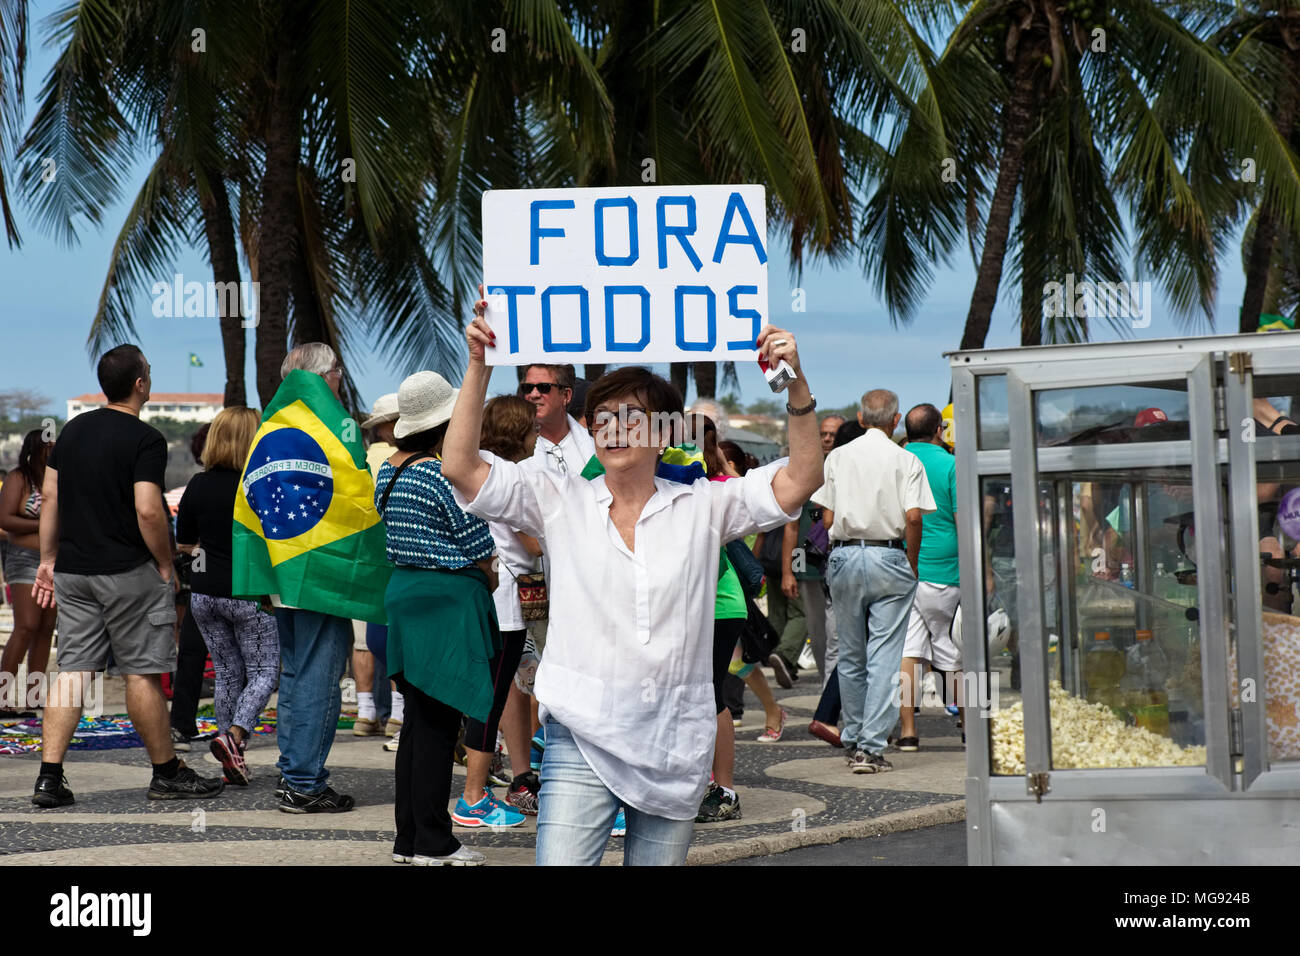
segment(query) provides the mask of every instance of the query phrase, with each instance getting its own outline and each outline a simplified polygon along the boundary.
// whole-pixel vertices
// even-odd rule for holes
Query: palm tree
[[[8,197],[7,167],[13,156],[21,119],[23,103],[23,81],[25,73],[27,42],[27,0],[0,0],[0,214],[3,218],[6,238],[11,248],[18,244],[19,236]]]
[[[978,271],[960,347],[982,348],[990,326],[1010,245],[1014,241],[1013,277],[1020,281],[1022,343],[1086,338],[1088,316],[1042,324],[1042,282],[1047,276],[1116,279],[1126,250],[1117,214],[1123,200],[1136,223],[1135,251],[1139,266],[1157,276],[1182,320],[1197,311],[1210,320],[1217,279],[1217,257],[1226,232],[1221,214],[1236,190],[1227,163],[1207,170],[1195,162],[1194,130],[1211,128],[1222,150],[1243,152],[1246,144],[1276,186],[1288,219],[1300,210],[1300,179],[1293,154],[1241,74],[1163,5],[1133,0],[975,0],[933,66],[934,98],[947,123],[951,153],[962,176],[961,188],[936,195],[928,172],[907,175],[898,151],[870,207],[867,253],[876,257],[876,275],[896,320],[909,319],[929,281],[924,252],[945,258],[955,245],[954,224],[964,219]],[[997,108],[953,109],[945,99],[956,88]],[[918,212],[912,217],[885,218],[894,207]]]

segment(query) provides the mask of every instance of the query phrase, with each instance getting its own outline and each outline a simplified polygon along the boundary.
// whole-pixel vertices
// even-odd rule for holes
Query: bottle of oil
[[[1114,647],[1109,630],[1094,631],[1093,641],[1084,656],[1083,667],[1088,701],[1106,704],[1122,719],[1127,717],[1119,685],[1127,669],[1124,655]]]

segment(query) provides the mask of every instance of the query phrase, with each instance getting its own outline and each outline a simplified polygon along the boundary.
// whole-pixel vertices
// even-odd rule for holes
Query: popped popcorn
[[[1141,727],[1125,725],[1105,704],[1094,704],[1072,695],[1055,679],[1050,685],[1053,769],[1116,768],[1167,766],[1201,766],[1206,762],[1206,748],[1202,746],[1180,747],[1170,740]],[[1009,708],[995,712],[992,717],[993,773],[1000,775],[1020,775],[1025,773],[1023,711],[1022,703],[1018,702]]]

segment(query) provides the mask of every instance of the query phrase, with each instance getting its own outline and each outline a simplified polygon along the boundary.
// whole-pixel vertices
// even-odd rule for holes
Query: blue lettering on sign
[[[541,294],[543,345],[544,351],[577,352],[589,351],[590,347],[589,299],[587,289],[581,285],[550,286]],[[555,343],[552,336],[551,299],[555,295],[575,295],[579,297],[580,309],[580,341],[576,343]]]
[[[675,323],[676,343],[678,348],[689,351],[713,351],[716,341],[716,300],[713,290],[707,286],[684,286],[680,285],[675,288]],[[700,295],[705,297],[707,304],[707,336],[704,342],[688,342],[685,337],[685,319],[684,300],[686,295]]]
[[[325,452],[309,434],[297,428],[280,428],[266,434],[257,442],[250,455],[242,489],[249,505],[258,517],[266,539],[282,540],[298,536],[314,528],[329,509],[333,488],[332,470]]]
[[[594,204],[595,252],[597,263],[603,266],[626,266],[634,264],[639,256],[639,246],[637,224],[637,206],[631,196],[618,198],[605,198],[596,200]],[[629,253],[625,256],[611,256],[605,253],[604,220],[604,210],[609,207],[626,207],[628,219]]]
[[[713,257],[714,263],[721,263],[725,245],[731,243],[753,245],[759,264],[766,263],[767,257],[761,241],[746,205],[738,192],[732,192],[729,197],[719,234],[718,240]],[[746,231],[744,235],[734,235],[730,230],[733,217],[738,213]]]
[[[539,265],[539,240],[544,237],[563,237],[566,232],[561,228],[541,228],[540,223],[540,212],[545,209],[570,209],[575,208],[575,202],[571,200],[533,200],[530,205],[530,265]]]
[[[702,262],[687,238],[696,231],[696,209],[694,196],[665,196],[657,199],[656,207],[658,258],[658,269],[667,269],[667,239],[669,235],[675,236],[697,272],[702,269]],[[687,211],[687,221],[685,225],[669,225],[666,221],[665,211],[670,206],[678,206],[685,207]]]
[[[605,286],[606,347],[608,351],[641,352],[650,341],[650,295],[648,290],[639,285]],[[640,299],[640,339],[635,342],[617,342],[615,336],[615,323],[614,300],[617,295],[637,295]]]
[[[739,295],[758,295],[758,288],[754,285],[737,285],[728,290],[729,311],[732,316],[741,319],[749,318],[752,323],[752,330],[748,338],[744,338],[728,341],[725,346],[730,350],[735,349],[754,350],[761,328],[761,314],[753,309],[740,309],[737,299]]]
[[[488,290],[490,295],[499,295],[503,294],[507,297],[508,329],[508,341],[510,353],[514,354],[519,351],[518,340],[518,319],[517,296],[522,295],[530,295],[535,293],[535,286],[495,286]]]

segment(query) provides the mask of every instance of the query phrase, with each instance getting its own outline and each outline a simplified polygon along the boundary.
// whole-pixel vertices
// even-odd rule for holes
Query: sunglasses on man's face
[[[534,388],[542,395],[548,395],[553,388],[563,388],[555,383],[539,382],[537,383],[520,383],[518,393],[520,397],[526,397]]]

